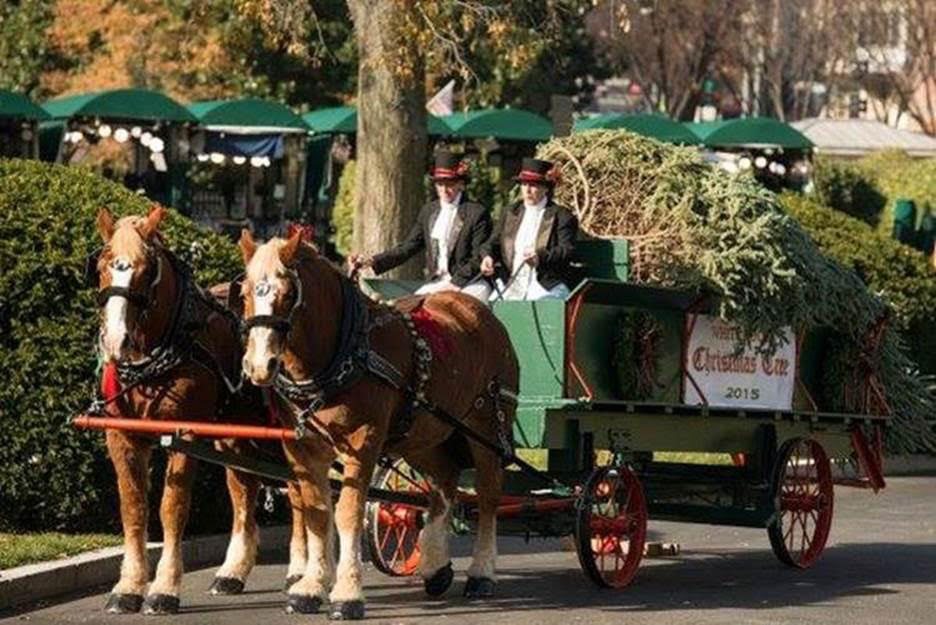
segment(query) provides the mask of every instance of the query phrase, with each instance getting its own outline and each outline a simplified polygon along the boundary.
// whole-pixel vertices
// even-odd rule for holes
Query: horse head
[[[163,258],[159,252],[160,242],[158,227],[165,214],[165,209],[159,205],[154,205],[147,216],[127,216],[116,222],[108,209],[101,207],[97,219],[97,227],[104,244],[100,252],[89,259],[89,278],[96,278],[99,304],[102,310],[99,343],[100,349],[106,360],[121,362],[136,356],[143,347],[146,322],[152,318],[156,302],[157,287],[164,281]]]
[[[301,243],[301,233],[297,232],[287,239],[275,238],[261,245],[257,244],[249,231],[244,229],[239,243],[246,269],[241,288],[241,296],[243,300],[243,315],[247,334],[246,347],[243,359],[243,372],[255,385],[264,386],[272,384],[282,364],[291,330],[297,313],[303,305],[302,282],[294,266]]]

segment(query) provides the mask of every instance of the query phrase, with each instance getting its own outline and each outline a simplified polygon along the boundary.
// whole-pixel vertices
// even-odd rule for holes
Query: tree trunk
[[[398,244],[415,222],[418,211],[425,198],[426,151],[427,147],[424,75],[424,59],[415,45],[415,37],[407,37],[406,4],[393,0],[347,0],[354,23],[359,57],[357,112],[356,201],[352,247],[355,253],[377,253]],[[393,277],[417,277],[423,259],[419,256],[389,275]]]

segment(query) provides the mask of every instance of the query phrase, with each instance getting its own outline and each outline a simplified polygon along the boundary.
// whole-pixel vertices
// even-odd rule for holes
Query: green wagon
[[[882,489],[882,435],[888,416],[823,412],[814,398],[821,397],[826,335],[787,332],[787,344],[768,357],[738,348],[733,329],[710,314],[715,303],[704,295],[628,284],[628,249],[625,241],[582,241],[578,248],[582,279],[565,301],[493,302],[493,310],[508,331],[520,364],[520,383],[514,439],[522,457],[504,457],[512,463],[497,513],[499,534],[574,537],[580,563],[587,576],[600,586],[623,587],[632,581],[643,558],[648,519],[766,528],[773,552],[783,563],[800,569],[812,565],[823,550],[831,528],[835,485]],[[366,539],[373,565],[389,575],[413,575],[419,567],[418,537],[428,505],[423,477],[402,462],[387,459],[375,473],[368,497]],[[288,467],[226,454],[187,437],[234,437],[231,424],[107,418],[83,414],[72,421],[79,427],[118,428],[161,435],[164,447],[282,481],[293,479]],[[470,531],[477,517],[472,475],[466,471],[455,510],[455,530]],[[390,300],[410,294],[419,284],[366,278],[361,284],[373,297]],[[280,440],[301,435],[288,428],[237,426],[239,437]],[[872,375],[865,387],[846,390],[863,395],[871,406],[880,390]],[[677,461],[687,452],[710,463]],[[452,426],[469,439],[476,435],[456,421]]]
[[[498,517],[499,534],[574,536],[581,567],[599,586],[624,587],[633,579],[643,555],[648,519],[766,528],[772,550],[783,563],[799,568],[809,567],[822,552],[831,526],[835,485],[883,489],[881,440],[887,416],[824,413],[817,407],[825,342],[822,334],[790,334],[790,344],[769,358],[736,350],[729,330],[708,315],[714,302],[700,295],[627,283],[627,247],[625,241],[590,241],[579,244],[585,277],[566,301],[494,302],[493,309],[511,336],[521,367],[520,396],[514,435],[516,443],[538,462],[553,484],[521,471],[509,471]],[[368,539],[374,564],[388,574],[406,575],[416,571],[421,514],[411,504],[372,500],[368,510]],[[419,491],[421,477],[399,463],[381,468],[373,485],[385,491]],[[389,280],[365,280],[365,288],[386,300],[409,294],[416,284]],[[473,520],[471,476],[465,480],[456,526],[469,529]],[[707,464],[674,461],[687,453],[713,461]]]

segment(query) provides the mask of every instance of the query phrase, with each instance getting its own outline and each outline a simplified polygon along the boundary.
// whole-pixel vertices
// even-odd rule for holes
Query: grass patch
[[[731,455],[724,453],[694,452],[653,452],[653,461],[660,462],[681,463],[715,465],[732,465]],[[546,470],[548,457],[548,450],[542,449],[516,449],[517,456],[541,470]],[[612,459],[611,453],[606,450],[598,450],[596,457],[596,466],[602,466],[610,463]]]
[[[653,459],[657,462],[684,463],[695,464],[718,465],[732,465],[732,459],[730,454],[722,453],[696,452],[654,452]]]
[[[122,544],[122,537],[117,535],[101,534],[88,534],[70,535],[58,533],[23,534],[0,533],[0,571],[27,564],[59,559],[100,548],[114,546]]]

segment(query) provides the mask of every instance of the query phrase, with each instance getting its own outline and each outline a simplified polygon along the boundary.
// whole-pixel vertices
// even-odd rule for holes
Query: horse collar
[[[360,378],[367,366],[369,351],[369,310],[361,295],[348,280],[342,277],[341,282],[342,317],[336,351],[331,360],[322,371],[305,380],[295,380],[286,372],[280,372],[275,379],[275,388],[283,397],[294,403],[309,404],[307,410],[316,411],[325,406],[329,398],[341,390],[350,386]]]

